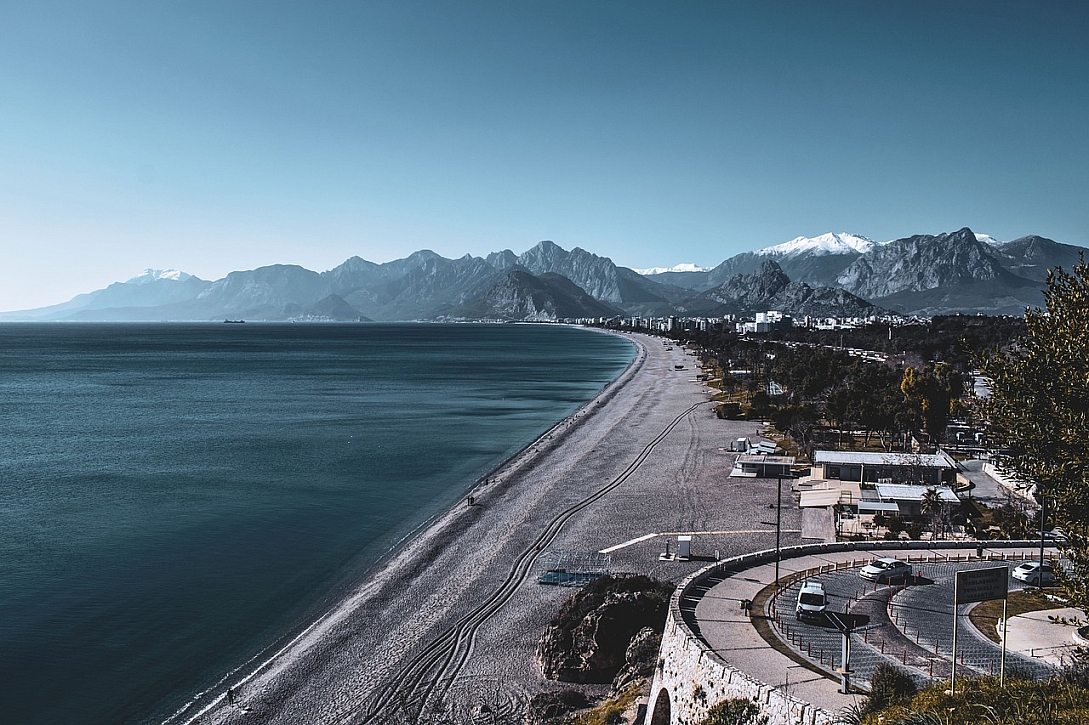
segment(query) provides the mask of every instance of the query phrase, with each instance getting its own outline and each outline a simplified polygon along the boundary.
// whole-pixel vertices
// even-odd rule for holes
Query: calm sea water
[[[516,325],[219,325],[0,325],[0,721],[24,723],[157,722],[323,608],[415,526],[458,501],[475,480],[589,399],[630,362],[633,347],[622,339],[567,327]]]

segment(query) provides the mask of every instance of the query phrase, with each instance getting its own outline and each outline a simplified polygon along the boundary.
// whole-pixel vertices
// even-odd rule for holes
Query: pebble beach
[[[173,718],[171,723],[347,723],[381,721],[406,703],[439,698],[455,709],[482,702],[516,711],[535,694],[562,685],[544,680],[534,660],[537,640],[571,589],[538,584],[538,576],[561,551],[587,555],[608,549],[613,573],[640,573],[675,582],[717,557],[774,547],[776,481],[727,477],[733,460],[730,441],[762,432],[759,422],[717,420],[708,401],[712,391],[697,379],[697,359],[683,349],[649,336],[631,335],[639,350],[631,366],[595,398],[490,474],[472,490],[473,504],[456,506],[410,537],[392,556],[335,607],[280,648]],[[692,562],[660,560],[668,542],[685,533],[693,534]],[[799,544],[800,517],[784,493],[782,545]]]

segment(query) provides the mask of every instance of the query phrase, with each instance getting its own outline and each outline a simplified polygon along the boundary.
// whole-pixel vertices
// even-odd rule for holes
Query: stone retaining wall
[[[758,681],[727,663],[687,626],[681,612],[681,600],[695,598],[696,589],[703,581],[724,570],[737,571],[775,561],[775,550],[767,550],[718,562],[692,574],[681,583],[672,597],[648,704],[645,725],[696,725],[713,705],[730,698],[747,698],[754,701],[769,718],[768,725],[833,725],[838,715],[791,696],[772,686]],[[939,542],[895,542],[873,541],[812,544],[781,549],[782,559],[838,552],[858,551],[975,549],[977,541]],[[1025,547],[1039,543],[1028,541],[986,541],[987,548]]]

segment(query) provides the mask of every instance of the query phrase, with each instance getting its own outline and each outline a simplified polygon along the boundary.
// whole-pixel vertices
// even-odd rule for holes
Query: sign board
[[[1006,566],[992,568],[956,571],[955,598],[958,604],[1000,599],[1005,599],[1007,595],[1009,571]]]
[[[849,613],[842,613],[826,611],[825,618],[834,628],[841,632],[851,632],[857,627],[864,626],[870,623],[870,618],[868,615]]]

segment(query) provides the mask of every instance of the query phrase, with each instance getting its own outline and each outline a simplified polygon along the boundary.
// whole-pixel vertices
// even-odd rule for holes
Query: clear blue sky
[[[850,231],[879,240],[969,227],[1004,240],[1032,233],[1089,247],[1089,6],[1081,2],[536,2],[87,2],[5,1],[0,14],[0,311],[52,304],[153,268],[178,268],[208,279],[270,263],[296,263],[321,272],[355,254],[381,263],[426,247],[451,257],[510,248],[518,253],[543,239],[596,252],[629,267],[718,262],[736,253],[827,231]]]

